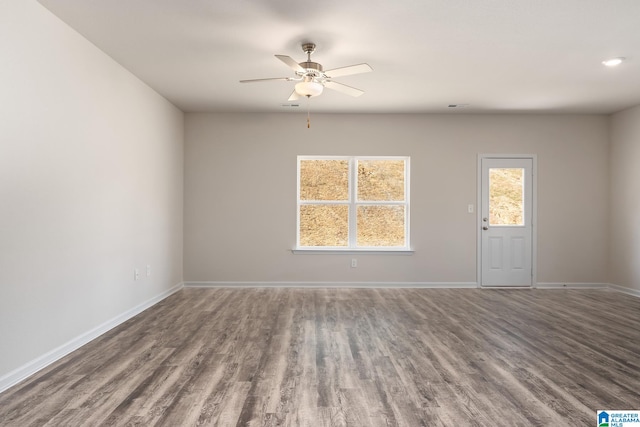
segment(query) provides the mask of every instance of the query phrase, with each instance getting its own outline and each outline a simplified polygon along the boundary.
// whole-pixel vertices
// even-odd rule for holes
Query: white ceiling
[[[238,83],[240,79],[293,76],[293,72],[273,55],[288,55],[300,62],[306,58],[299,45],[305,40],[318,44],[312,59],[329,69],[367,61],[375,72],[342,77],[335,80],[365,90],[358,99],[330,90],[311,100],[312,112],[404,113],[477,112],[610,113],[640,104],[640,0],[317,0],[39,0],[44,6],[181,109],[188,112],[293,111],[287,100],[295,82]],[[621,55],[628,59],[618,68],[605,68],[600,61]],[[465,109],[449,109],[448,104],[470,104]],[[306,110],[306,100],[301,100],[299,109]]]

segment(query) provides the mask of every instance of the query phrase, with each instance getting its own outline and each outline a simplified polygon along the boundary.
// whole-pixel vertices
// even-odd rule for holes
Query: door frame
[[[520,288],[523,289],[531,289],[537,287],[537,210],[538,203],[537,196],[537,154],[493,154],[479,153],[477,160],[477,197],[476,208],[477,218],[476,222],[477,258],[477,288],[492,288],[489,286],[482,287],[482,188],[482,159],[532,159],[532,216],[531,221],[532,245],[531,260],[532,270],[531,287]]]

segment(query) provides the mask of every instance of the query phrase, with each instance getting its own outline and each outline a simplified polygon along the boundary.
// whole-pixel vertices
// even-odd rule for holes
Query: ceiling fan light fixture
[[[322,84],[312,81],[303,81],[295,84],[295,90],[299,95],[307,97],[312,97],[320,95],[323,91],[324,86]]]

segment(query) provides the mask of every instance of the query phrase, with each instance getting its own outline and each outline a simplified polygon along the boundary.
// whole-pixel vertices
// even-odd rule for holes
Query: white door
[[[482,286],[519,287],[532,287],[533,269],[532,255],[533,171],[533,158],[491,158],[483,157],[481,161],[481,191],[480,250],[481,277],[480,282]]]

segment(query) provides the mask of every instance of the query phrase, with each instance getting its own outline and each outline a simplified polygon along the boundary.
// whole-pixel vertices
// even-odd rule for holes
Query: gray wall
[[[610,163],[611,177],[610,196],[611,210],[610,233],[610,282],[615,285],[635,290],[636,294],[640,295],[640,106],[612,115]]]
[[[606,116],[539,115],[317,115],[312,114],[312,128],[307,130],[305,114],[186,114],[185,145],[185,281],[244,282],[417,282],[476,283],[476,215],[467,213],[467,204],[477,204],[477,153],[537,154],[538,158],[538,282],[567,283],[607,283],[607,227],[599,226],[608,222],[608,120]],[[411,241],[416,254],[410,256],[388,255],[358,255],[358,268],[350,268],[351,255],[295,255],[291,253],[296,237],[296,155],[411,155]]]
[[[7,374],[143,303],[166,292],[182,281],[182,196],[184,117],[181,112],[35,1],[7,0],[0,2],[0,202],[0,383]],[[133,282],[134,267],[142,268],[141,280]],[[152,268],[152,275],[147,277],[144,270],[148,263]]]

